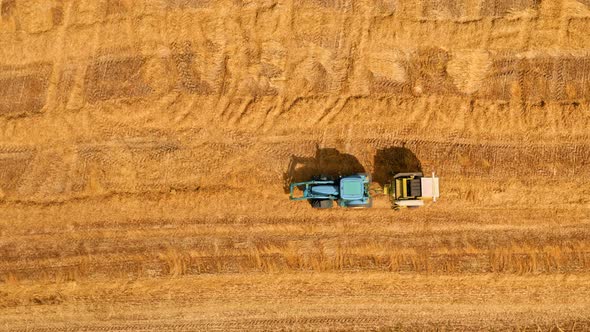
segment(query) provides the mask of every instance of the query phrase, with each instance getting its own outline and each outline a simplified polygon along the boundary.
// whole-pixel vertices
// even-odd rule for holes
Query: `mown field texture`
[[[456,1],[354,0],[151,0],[1,0],[0,11],[0,331],[365,330],[590,330],[590,0],[460,0]],[[315,211],[306,202],[290,202],[285,191],[290,181],[307,179],[315,173],[371,172],[377,189],[390,172],[411,168],[437,172],[441,178],[441,200],[420,210],[392,211],[386,198],[377,197],[374,209]]]

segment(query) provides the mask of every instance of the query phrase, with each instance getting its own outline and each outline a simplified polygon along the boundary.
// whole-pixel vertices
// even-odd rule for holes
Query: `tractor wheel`
[[[333,205],[333,201],[331,200],[311,200],[310,202],[313,208],[320,209],[327,209],[332,207]]]
[[[368,204],[361,205],[359,204],[352,204],[345,206],[348,208],[367,208],[371,208],[373,203],[372,199],[370,199],[368,203]]]

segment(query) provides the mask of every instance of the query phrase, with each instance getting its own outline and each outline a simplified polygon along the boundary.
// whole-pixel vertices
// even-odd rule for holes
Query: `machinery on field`
[[[435,202],[439,195],[439,180],[433,171],[432,176],[425,176],[420,172],[412,172],[410,173],[399,173],[394,175],[390,183],[385,185],[383,189],[384,194],[388,195],[392,203],[392,208],[397,209],[403,207],[414,208],[419,207],[424,205],[425,200],[431,200]]]
[[[310,181],[294,183],[290,183],[290,199],[295,201],[304,200],[309,200],[313,208],[324,209],[332,207],[335,200],[340,207],[349,208],[368,208],[372,206],[372,199],[369,190],[369,186],[371,182],[370,178],[367,174],[359,173],[348,176],[342,176],[335,179],[325,176],[316,177]],[[303,195],[295,197],[295,188],[301,189]]]
[[[359,173],[348,176],[341,176],[335,179],[325,176],[314,177],[311,181],[290,183],[290,199],[296,201],[305,200],[310,201],[313,208],[324,209],[332,207],[335,200],[340,207],[349,208],[372,208],[372,200],[370,188],[371,180],[370,175]],[[425,176],[420,172],[411,172],[409,173],[398,173],[394,175],[389,183],[384,186],[383,193],[389,197],[392,203],[392,208],[399,209],[403,207],[414,208],[422,206],[429,200],[435,201],[439,196],[439,179],[433,172],[431,176]],[[302,190],[302,195],[295,196],[295,188]]]

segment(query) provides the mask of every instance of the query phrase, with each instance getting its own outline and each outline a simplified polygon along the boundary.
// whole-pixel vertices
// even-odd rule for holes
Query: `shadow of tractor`
[[[382,187],[390,181],[393,175],[404,172],[422,172],[422,169],[420,161],[412,151],[404,147],[393,147],[389,148],[383,149],[377,151],[374,157],[374,164],[373,181],[379,183]]]
[[[332,177],[345,176],[357,173],[365,173],[366,171],[358,159],[352,155],[342,153],[333,148],[317,148],[316,152],[314,157],[303,157],[291,156],[287,171],[283,175],[283,187],[286,194],[290,191],[289,185],[294,182],[302,182],[311,180],[315,176],[324,175]]]

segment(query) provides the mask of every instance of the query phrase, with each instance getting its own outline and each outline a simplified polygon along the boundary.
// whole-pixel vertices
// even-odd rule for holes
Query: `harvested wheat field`
[[[397,330],[483,330],[590,331],[590,0],[264,0],[0,0],[0,331]],[[334,174],[371,173],[378,189],[392,172],[417,169],[441,176],[441,199],[420,209],[392,210],[386,196],[376,196],[372,210],[313,210],[307,202],[290,202],[288,183],[307,179],[320,172]]]

